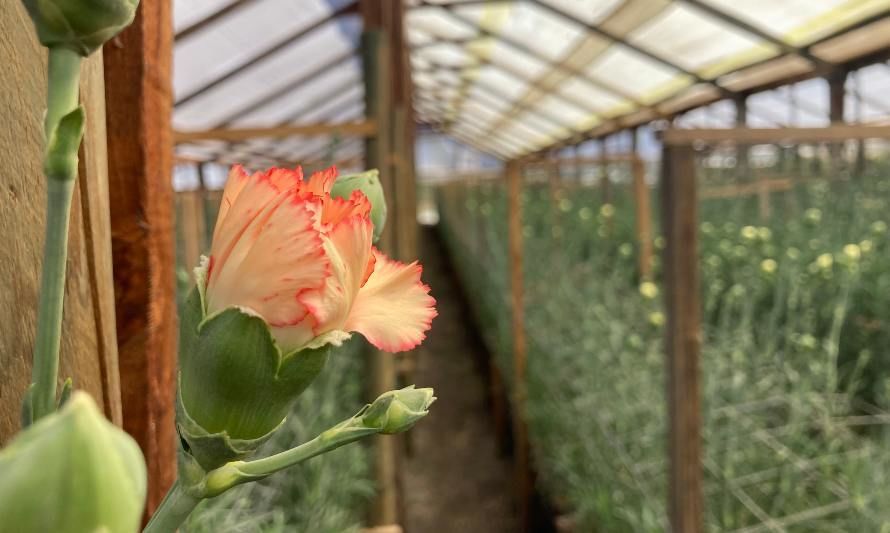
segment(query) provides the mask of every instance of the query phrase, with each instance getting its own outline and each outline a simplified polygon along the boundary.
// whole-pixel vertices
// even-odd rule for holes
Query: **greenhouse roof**
[[[406,0],[405,34],[410,47],[416,117],[479,149],[506,159],[572,144],[725,99],[832,72],[841,67],[885,60],[890,46],[890,0],[487,0]],[[361,64],[357,49],[362,25],[356,1],[343,0],[175,0],[175,127],[180,130],[350,122],[364,116]],[[329,135],[278,140],[256,139],[237,143],[214,141],[179,145],[177,154],[183,159],[263,162],[361,158],[362,139],[339,140]]]

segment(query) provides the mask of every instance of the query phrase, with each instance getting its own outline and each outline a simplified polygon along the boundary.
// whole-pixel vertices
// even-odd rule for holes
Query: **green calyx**
[[[181,317],[179,386],[177,422],[180,435],[192,456],[207,470],[216,468],[229,461],[247,457],[278,428],[285,418],[293,402],[322,370],[330,351],[330,346],[283,354],[273,338],[268,326],[263,319],[237,308],[230,308],[209,317],[205,315],[200,290],[195,288],[187,301]],[[204,284],[199,278],[199,287]]]
[[[62,47],[72,50],[85,58],[129,25],[134,19],[139,0],[21,0],[33,20],[40,43],[49,48]]]
[[[60,411],[46,416],[17,435],[6,448],[0,451],[0,514],[3,518],[1,529],[11,531],[51,531],[57,533],[75,533],[98,531],[129,533],[138,530],[146,494],[146,470],[141,451],[133,439],[105,419],[87,393],[74,392]]]
[[[429,407],[436,399],[432,388],[416,388],[412,385],[402,389],[386,392],[380,396],[362,412],[358,415],[364,427],[374,429],[383,434],[395,434],[408,430],[419,420],[427,415]]]
[[[361,191],[368,199],[371,204],[371,219],[373,226],[373,241],[378,242],[385,225],[387,216],[387,210],[384,192],[379,177],[379,171],[375,169],[356,174],[340,176],[335,182],[331,191],[331,197],[349,198],[355,190]]]

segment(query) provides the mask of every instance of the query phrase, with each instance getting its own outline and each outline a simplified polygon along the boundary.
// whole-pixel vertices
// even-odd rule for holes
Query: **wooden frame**
[[[172,180],[173,148],[171,124],[172,102],[171,68],[173,37],[171,0],[141,2],[134,22],[104,49],[107,113],[109,183],[117,331],[119,346],[124,428],[140,445],[146,458],[149,482],[146,509],[146,517],[157,507],[176,475],[176,435],[174,417],[175,375],[178,332],[175,302]]]

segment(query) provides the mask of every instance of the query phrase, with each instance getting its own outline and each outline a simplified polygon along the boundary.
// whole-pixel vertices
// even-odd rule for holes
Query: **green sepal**
[[[368,199],[371,205],[370,217],[373,225],[373,242],[377,242],[382,234],[387,219],[387,209],[384,191],[379,178],[379,170],[373,169],[361,173],[339,176],[333,186],[331,192],[331,197],[349,198],[354,190],[360,190]]]
[[[27,388],[23,397],[20,419],[22,429],[28,428],[33,422],[33,396],[36,385],[32,382]]]
[[[73,381],[70,377],[65,380],[63,384],[58,401],[58,409],[61,409],[69,400],[73,390]]]
[[[226,455],[233,450],[240,454],[275,430],[284,420],[293,402],[322,370],[330,351],[330,346],[286,354],[282,354],[263,319],[237,308],[229,308],[205,318],[200,289],[194,288],[186,303],[181,316],[179,401],[180,405],[179,422],[193,454],[206,467],[216,467],[232,458]],[[205,448],[197,452],[196,447]]]
[[[32,19],[40,42],[47,47],[61,46],[72,50],[85,57],[111,39],[133,21],[139,0],[21,0]]]
[[[181,439],[182,451],[199,464],[204,471],[209,471],[219,467],[228,462],[248,458],[277,431],[284,421],[264,435],[254,439],[233,439],[225,431],[216,433],[209,433],[190,417],[181,401],[181,397],[178,392],[176,402],[176,409],[177,431]]]
[[[51,178],[62,179],[73,179],[77,176],[78,158],[78,150],[83,136],[85,120],[85,112],[82,106],[78,107],[61,118],[57,126],[49,134],[44,166],[45,174]]]

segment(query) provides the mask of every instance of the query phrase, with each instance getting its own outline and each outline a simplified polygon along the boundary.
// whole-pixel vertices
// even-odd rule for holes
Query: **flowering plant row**
[[[356,331],[381,351],[395,352],[415,348],[424,338],[437,312],[428,287],[420,281],[421,266],[393,261],[373,246],[387,220],[384,196],[376,171],[338,177],[334,168],[304,178],[300,168],[249,173],[235,165],[226,184],[209,254],[195,270],[196,282],[181,316],[176,421],[180,442],[178,479],[143,531],[174,532],[202,499],[214,497],[237,485],[259,480],[290,466],[370,435],[402,433],[425,415],[434,399],[432,389],[410,387],[385,393],[355,414],[300,446],[263,458],[250,460],[255,451],[282,426],[292,404],[321,371],[336,349]],[[132,22],[139,0],[23,0],[49,56],[45,167],[49,191],[46,241],[32,385],[25,394],[22,413],[23,430],[0,454],[0,513],[11,532],[136,532],[142,516],[147,485],[145,463],[135,440],[103,418],[90,396],[73,390],[69,379],[57,398],[58,355],[62,313],[68,216],[85,116],[77,101],[80,61]]]

